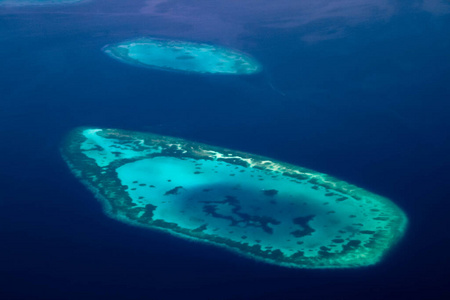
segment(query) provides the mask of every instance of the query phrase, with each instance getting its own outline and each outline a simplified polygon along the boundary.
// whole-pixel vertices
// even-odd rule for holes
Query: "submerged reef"
[[[215,74],[250,74],[260,72],[261,66],[256,60],[241,52],[211,45],[182,41],[147,38],[139,39],[106,46],[102,50],[110,56],[120,61],[139,66],[165,70]]]
[[[102,201],[109,216],[134,225],[163,230],[177,236],[210,243],[236,251],[249,257],[284,266],[303,268],[342,268],[366,266],[379,262],[388,249],[403,235],[407,222],[405,214],[392,202],[384,198],[324,174],[259,156],[166,136],[112,129],[77,128],[68,135],[61,148],[62,155],[75,175]]]
[[[0,0],[0,6],[9,6],[13,7],[22,6],[39,6],[50,5],[67,4],[81,2],[86,0]]]

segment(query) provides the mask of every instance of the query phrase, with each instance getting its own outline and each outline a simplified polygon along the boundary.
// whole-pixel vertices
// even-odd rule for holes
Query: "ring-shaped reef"
[[[0,6],[18,7],[19,6],[40,6],[51,5],[70,4],[84,1],[86,0],[0,0]]]
[[[112,129],[77,128],[68,135],[61,148],[62,154],[72,171],[104,204],[105,211],[113,218],[139,226],[162,230],[177,236],[222,246],[250,257],[279,265],[302,268],[344,268],[365,266],[377,263],[404,233],[407,223],[407,218],[401,209],[387,199],[327,175],[264,157],[166,136]]]
[[[169,40],[150,38],[142,38],[140,39],[123,42],[103,47],[103,51],[111,57],[123,62],[138,66],[171,71],[175,71],[210,74],[231,74],[240,75],[257,73],[262,69],[261,65],[253,58],[246,54],[239,51],[202,43],[197,43],[174,40]]]

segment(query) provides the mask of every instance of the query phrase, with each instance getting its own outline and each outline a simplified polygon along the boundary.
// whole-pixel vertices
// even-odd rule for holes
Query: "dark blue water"
[[[86,4],[52,8],[0,9],[0,299],[369,299],[447,299],[450,274],[448,218],[450,193],[448,187],[450,180],[450,8],[437,0],[398,2],[370,1],[336,1],[338,17],[322,3],[310,11],[303,0],[289,9],[289,1],[280,1],[281,11],[254,7],[254,1],[242,1],[243,11],[221,5],[219,0],[188,2],[201,8],[199,13],[172,17],[171,12],[181,1],[163,1],[158,16],[143,9],[145,1],[92,1]],[[406,211],[411,223],[404,238],[378,266],[352,270],[302,270],[288,269],[253,261],[215,247],[198,244],[123,224],[105,216],[99,203],[70,173],[59,154],[60,141],[69,130],[78,126],[95,126],[147,131],[170,135],[267,156],[333,175],[391,199]],[[210,42],[242,50],[256,57],[266,68],[262,74],[246,77],[190,75],[141,69],[114,61],[99,51],[106,44],[142,35]],[[206,18],[216,4],[221,18]]]

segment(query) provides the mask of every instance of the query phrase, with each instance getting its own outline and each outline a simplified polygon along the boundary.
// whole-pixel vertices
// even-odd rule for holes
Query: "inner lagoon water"
[[[448,4],[444,1],[296,1],[245,1],[233,2],[211,1],[91,1],[68,5],[5,7],[0,7],[0,96],[0,119],[2,140],[0,178],[2,286],[0,294],[10,299],[30,298],[65,299],[120,297],[165,299],[194,296],[200,299],[327,298],[335,297],[376,299],[390,297],[444,298],[450,271],[444,250],[449,246],[447,233],[449,144],[449,75],[450,25]],[[68,132],[78,126],[125,129],[163,134],[266,156],[326,173],[388,198],[405,210],[410,222],[406,236],[381,263],[373,267],[351,270],[294,270],[257,262],[204,244],[192,243],[160,233],[125,225],[107,217],[91,193],[72,176],[59,154],[60,143]],[[254,76],[223,77],[174,73],[135,67],[112,60],[100,50],[106,45],[144,36],[212,44],[248,53],[264,66],[264,71]]]

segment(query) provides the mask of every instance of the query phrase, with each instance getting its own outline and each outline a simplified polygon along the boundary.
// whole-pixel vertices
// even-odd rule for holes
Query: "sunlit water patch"
[[[108,45],[103,48],[104,52],[117,60],[139,66],[166,70],[190,72],[217,74],[252,74],[260,71],[261,67],[259,63],[248,55],[238,51],[207,44],[203,44],[181,41],[165,40],[157,39],[145,38],[112,45]]]
[[[109,215],[114,218],[136,225],[163,230],[178,236],[211,243],[231,249],[251,257],[280,265],[304,268],[331,268],[364,266],[377,263],[385,253],[403,234],[407,221],[405,214],[394,204],[386,199],[321,173],[258,156],[170,137],[111,129],[93,129],[81,128],[73,131],[66,140],[62,148],[63,156],[75,174],[102,200]]]

